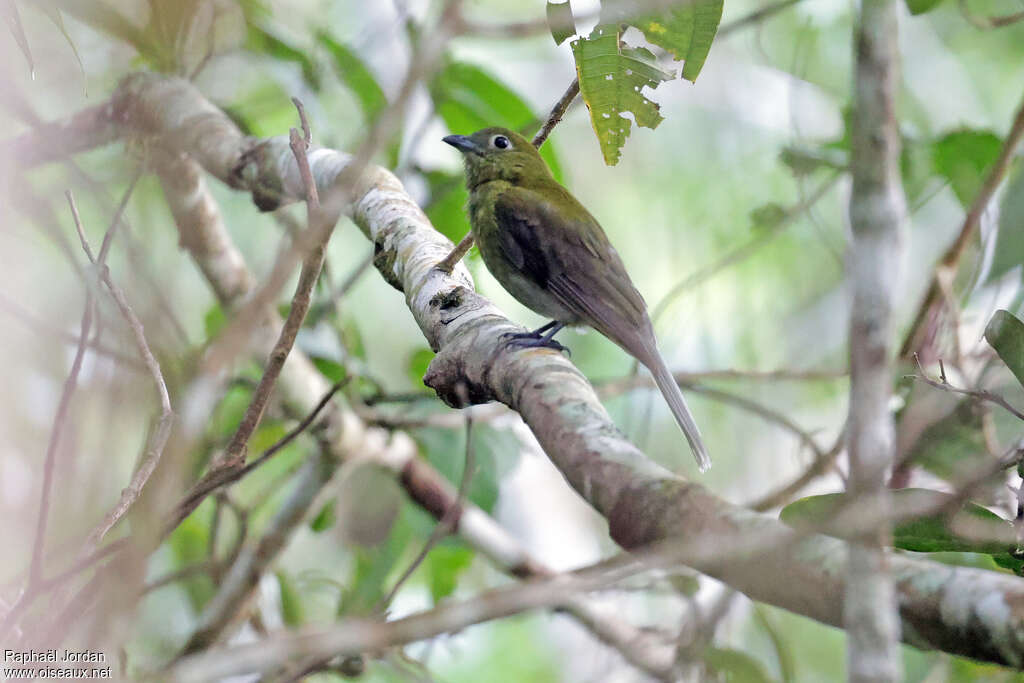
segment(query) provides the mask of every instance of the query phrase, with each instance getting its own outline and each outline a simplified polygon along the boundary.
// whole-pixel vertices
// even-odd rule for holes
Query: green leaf
[[[317,32],[317,41],[327,49],[330,54],[340,78],[352,92],[359,102],[366,122],[373,122],[388,103],[387,97],[372,72],[360,58],[348,47],[332,38],[326,31]]]
[[[504,427],[497,428],[487,424],[475,424],[472,431],[475,466],[467,496],[469,500],[488,513],[492,511],[499,495],[499,484],[515,465],[522,450],[522,446],[514,432]],[[414,436],[425,458],[455,486],[460,483],[465,461],[465,443],[463,430],[440,429],[421,429],[415,431]]]
[[[767,683],[771,681],[758,660],[743,652],[735,649],[710,647],[704,653],[704,662],[706,666],[718,675],[717,680],[727,683]]]
[[[991,132],[968,129],[962,129],[947,134],[933,143],[932,148],[933,161],[936,172],[949,182],[953,191],[963,206],[968,207],[976,196],[984,181],[985,175],[1000,153],[1002,142],[1000,138]]]
[[[300,66],[304,81],[315,91],[319,91],[322,83],[318,67],[310,58],[305,49],[292,45],[282,38],[277,36],[257,24],[249,24],[246,40],[246,48],[254,53],[268,55],[277,61],[294,62]]]
[[[1024,264],[1024,164],[1019,166],[1008,182],[1001,202],[994,254],[992,263],[987,274],[987,282],[992,282],[1014,268]]]
[[[223,310],[219,304],[214,304],[204,315],[204,331],[207,339],[212,339],[217,336],[223,329],[226,323],[226,317]]]
[[[168,543],[175,560],[175,569],[180,569],[206,560],[209,534],[209,511],[213,506],[205,501],[201,508],[185,519],[171,534]],[[213,595],[215,588],[207,575],[200,574],[182,582],[191,606],[196,613],[200,612]]]
[[[432,597],[435,603],[452,594],[457,586],[458,578],[470,565],[475,555],[470,549],[457,545],[440,544],[430,551],[427,563],[429,574],[429,585]]]
[[[953,495],[933,490],[908,488],[891,491],[896,509],[922,506],[941,511],[898,523],[893,529],[893,547],[918,552],[940,552],[977,553],[990,555],[997,565],[1019,570],[1022,562],[1013,556],[1015,535],[1012,524],[984,507],[969,502],[960,506],[952,517],[943,509],[955,500]],[[780,519],[791,526],[804,526],[825,522],[846,505],[848,499],[843,492],[806,497],[792,503],[781,511]],[[955,534],[951,527],[966,528],[971,532],[969,536]]]
[[[666,14],[627,21],[642,31],[648,41],[670,52],[676,60],[684,61],[682,78],[694,82],[701,70],[709,52],[720,23],[724,4],[722,0],[693,0],[689,2],[679,3]]]
[[[995,349],[999,356],[1011,371],[1019,382],[1024,386],[1024,323],[1006,310],[997,310],[986,327],[984,335],[989,344]]]
[[[336,519],[335,509],[337,501],[334,498],[323,505],[321,509],[310,523],[311,530],[315,533],[320,533],[334,526]]]
[[[478,66],[462,61],[448,61],[430,84],[430,92],[436,108],[449,131],[459,134],[468,134],[487,127],[500,126],[519,131],[524,131],[535,126],[540,128],[541,120],[519,94]],[[539,151],[551,170],[554,177],[561,182],[563,178],[561,165],[553,145],[545,144]]]
[[[588,37],[575,39],[572,46],[582,97],[590,112],[591,121],[599,142],[606,165],[614,165],[619,161],[622,146],[630,133],[632,122],[622,114],[629,111],[638,125],[653,129],[662,121],[659,106],[641,93],[644,87],[656,88],[660,82],[670,80],[673,76],[658,68],[653,53],[643,48],[631,48],[620,44],[620,34],[618,25],[603,24],[597,26]]]
[[[316,356],[312,357],[314,365],[321,374],[333,384],[339,382],[348,376],[345,366],[335,360]]]
[[[304,609],[302,603],[301,594],[296,588],[290,577],[283,571],[276,571],[275,575],[278,583],[282,615],[282,619],[285,625],[294,627],[302,624],[304,620]]]
[[[35,74],[34,62],[27,38],[24,32],[18,8],[14,0],[4,0],[4,5],[3,9],[7,25],[25,58],[30,69],[31,76],[34,80]]]
[[[928,425],[913,444],[906,456],[906,461],[922,467],[944,479],[953,479],[967,475],[982,464],[982,459],[987,457],[980,415],[972,402],[967,400],[959,402],[948,414]]]
[[[423,387],[423,378],[426,374],[428,367],[430,363],[436,355],[432,350],[426,347],[422,347],[412,352],[409,357],[407,365],[408,375],[414,386],[419,387]]]
[[[912,15],[918,15],[923,14],[937,7],[943,0],[906,0],[906,4],[909,10]]]
[[[568,0],[561,2],[554,2],[548,0],[546,7],[546,13],[548,26],[556,45],[560,45],[567,39],[576,33],[574,18],[570,4]]]

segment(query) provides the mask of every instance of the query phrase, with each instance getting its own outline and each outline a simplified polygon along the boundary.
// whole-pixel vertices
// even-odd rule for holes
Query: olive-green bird
[[[698,428],[678,386],[659,351],[644,300],[634,286],[620,258],[596,219],[555,179],[535,147],[521,135],[503,128],[486,128],[468,136],[450,135],[443,140],[463,153],[469,197],[468,210],[472,231],[486,266],[507,291],[527,307],[554,320],[534,332],[510,336],[513,343],[523,346],[543,346],[564,350],[552,337],[565,325],[589,325],[620,346],[649,369],[689,443],[702,472],[711,465]]]

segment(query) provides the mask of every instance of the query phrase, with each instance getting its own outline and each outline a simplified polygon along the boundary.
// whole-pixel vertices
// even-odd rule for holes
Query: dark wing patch
[[[503,193],[494,205],[502,249],[509,261],[525,275],[548,291],[567,309],[635,355],[641,350],[637,347],[650,329],[644,301],[633,285],[619,257],[597,222],[566,191],[564,201],[569,205],[558,212],[539,194],[526,189],[516,188]],[[541,238],[549,247],[541,248]]]
[[[499,242],[506,257],[513,265],[540,286],[546,287],[551,274],[552,268],[547,256],[541,248],[537,234],[538,230],[543,230],[542,217],[527,204],[518,199],[512,192],[502,194],[495,206],[495,214],[499,227]]]

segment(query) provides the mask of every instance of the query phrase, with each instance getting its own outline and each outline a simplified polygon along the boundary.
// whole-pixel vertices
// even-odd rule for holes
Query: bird
[[[645,301],[632,282],[621,259],[599,223],[575,197],[556,180],[535,146],[520,134],[505,128],[489,127],[468,135],[448,135],[442,140],[462,153],[469,196],[466,208],[473,236],[486,267],[503,287],[522,304],[552,321],[534,331],[506,335],[509,344],[524,347],[546,347],[561,351],[567,349],[552,338],[564,327],[586,325],[598,331],[648,368],[684,434],[702,473],[710,467],[711,461],[697,425],[672,374],[659,350]]]

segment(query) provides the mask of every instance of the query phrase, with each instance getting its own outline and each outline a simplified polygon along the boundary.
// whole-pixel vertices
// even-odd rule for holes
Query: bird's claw
[[[571,358],[571,350],[553,339],[533,332],[527,332],[523,333],[506,333],[502,335],[507,345],[525,348],[549,348],[560,352],[564,352]]]

